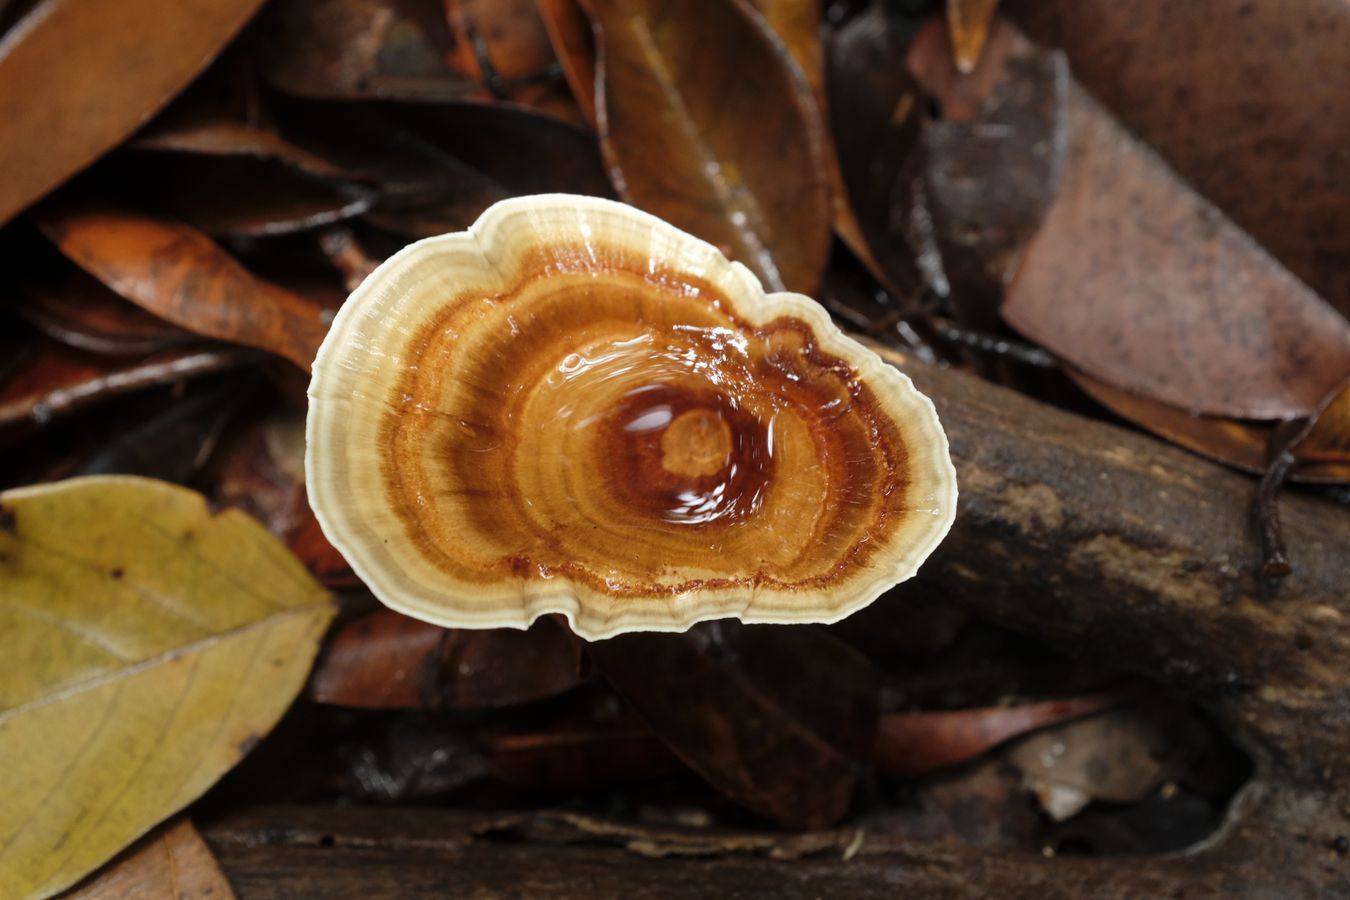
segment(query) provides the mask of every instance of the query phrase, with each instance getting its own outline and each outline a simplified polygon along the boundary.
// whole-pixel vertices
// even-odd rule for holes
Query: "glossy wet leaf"
[[[673,752],[724,794],[756,813],[787,827],[810,828],[828,826],[845,813],[862,761],[870,756],[877,715],[877,675],[864,658],[823,630],[811,627],[744,626],[731,619],[700,624],[681,634],[637,633],[588,644],[588,652],[617,692],[631,704]]]
[[[336,179],[348,179],[354,175],[320,156],[288,142],[275,131],[246,124],[222,117],[193,117],[188,121],[160,123],[140,135],[128,145],[131,149],[139,151],[198,155],[212,157],[245,157],[278,161],[317,177]]]
[[[125,298],[167,320],[201,335],[266,350],[287,358],[307,371],[327,328],[327,316],[332,313],[317,302],[258,278],[202,233],[175,221],[99,205],[63,206],[47,208],[39,218],[44,232],[66,256]]]
[[[1339,74],[1350,71],[1350,5],[1340,0],[1300,0],[1296,2],[1246,2],[1178,3],[1168,0],[1003,0],[1003,8],[1037,41],[1066,50],[1076,78],[1127,126],[1161,154],[1192,187],[1212,201],[1263,247],[1346,316],[1350,311],[1350,168],[1344,154],[1350,142],[1350,97]]]
[[[1069,149],[1059,190],[1037,233],[1024,252],[1002,311],[1012,327],[1100,381],[1190,412],[1251,418],[1285,418],[1306,415],[1350,372],[1350,324],[1210,204],[1192,191],[1157,155],[1130,134],[1082,90],[1074,88],[1069,97]]]
[[[40,0],[0,44],[0,119],[7,133],[0,147],[0,224],[48,192],[126,137],[188,84],[235,34],[261,4],[261,0],[119,0],[113,3],[86,3],[73,0]],[[78,60],[70,55],[78,47]]]
[[[598,37],[597,115],[602,143],[613,180],[622,198],[718,246],[756,272],[769,290],[815,291],[821,281],[830,245],[830,211],[822,124],[808,88],[794,73],[785,49],[759,17],[735,0],[659,4],[652,0],[594,0],[590,5]]]
[[[235,900],[229,883],[209,849],[189,820],[181,818],[158,829],[115,859],[93,876],[63,896],[63,900],[128,900],[139,897],[162,897],[180,900]]]
[[[824,97],[824,52],[821,40],[821,32],[824,26],[822,0],[751,0],[752,4],[783,43],[802,72],[816,97]]]
[[[1336,388],[1321,405],[1307,432],[1292,444],[1291,449],[1297,462],[1293,477],[1304,480],[1323,480],[1339,482],[1350,482],[1350,379]]]
[[[301,686],[333,609],[328,596],[260,526],[238,512],[211,513],[201,495],[159,482],[126,477],[97,477],[0,493],[0,641],[7,662],[0,674],[0,790],[7,812],[0,824],[0,882],[19,896],[47,894],[66,887],[199,795],[235,763],[275,724]]]

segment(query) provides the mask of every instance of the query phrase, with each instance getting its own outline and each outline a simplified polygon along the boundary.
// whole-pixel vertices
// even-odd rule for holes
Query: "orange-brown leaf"
[[[318,303],[256,277],[206,236],[181,223],[106,207],[53,208],[40,215],[43,230],[65,255],[126,299],[167,320],[202,335],[267,350],[287,358],[307,371],[327,329],[326,312]]]
[[[136,129],[202,70],[256,10],[262,0],[121,0],[89,3],[78,0],[42,0],[0,42],[0,198],[0,224],[78,172]]]

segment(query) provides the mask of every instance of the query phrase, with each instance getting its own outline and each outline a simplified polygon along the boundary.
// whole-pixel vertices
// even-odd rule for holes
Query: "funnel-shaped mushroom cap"
[[[407,614],[451,627],[523,627],[542,613],[562,612],[580,636],[596,639],[624,632],[681,630],[700,620],[733,616],[747,622],[829,622],[855,611],[912,574],[948,531],[956,505],[955,475],[935,409],[905,376],[839,332],[816,302],[795,293],[766,294],[752,272],[701,241],[624,204],[577,196],[548,195],[504,201],[487,210],[470,230],[413,243],[379,267],[342,307],[313,365],[306,460],[309,497],[327,536],[381,601]]]

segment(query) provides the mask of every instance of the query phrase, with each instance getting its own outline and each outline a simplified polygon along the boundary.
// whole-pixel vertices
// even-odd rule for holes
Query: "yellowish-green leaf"
[[[172,898],[178,900],[234,900],[234,893],[212,854],[196,830],[185,817],[154,831],[72,891],[62,896],[62,900],[128,900],[132,898]]]
[[[198,494],[162,482],[127,477],[96,477],[0,493],[0,733],[0,883],[6,897],[46,896],[69,886],[159,822],[202,794],[275,724],[302,686],[333,608],[331,600],[292,556],[258,524],[236,510],[213,514]]]

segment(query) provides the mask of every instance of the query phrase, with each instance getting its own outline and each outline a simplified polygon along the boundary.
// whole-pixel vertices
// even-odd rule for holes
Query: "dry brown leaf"
[[[1066,50],[1076,78],[1119,117],[1123,124],[1157,150],[1194,187],[1343,314],[1350,315],[1350,169],[1345,154],[1350,142],[1350,92],[1344,87],[1350,67],[1350,4],[1342,0],[1213,0],[1203,3],[1147,0],[1004,0],[1004,7],[1037,41]]]
[[[62,895],[62,900],[135,900],[139,898],[170,898],[177,900],[234,900],[234,892],[206,844],[188,819],[180,818],[154,831],[71,891]]]
[[[318,303],[256,277],[205,236],[185,225],[141,214],[98,206],[44,208],[39,217],[44,232],[66,256],[120,295],[160,317],[202,335],[267,350],[287,358],[307,371],[328,327],[328,311]]]
[[[597,114],[602,143],[615,186],[624,199],[720,247],[754,271],[768,289],[813,292],[820,284],[829,251],[831,215],[822,125],[808,88],[797,76],[783,46],[742,0],[683,0],[662,4],[652,0],[591,0],[599,47]]]
[[[452,39],[449,57],[454,68],[470,74],[494,98],[532,107],[572,122],[579,122],[583,117],[557,71],[558,65],[542,15],[533,0],[442,0]]]
[[[1069,148],[1059,190],[1039,230],[1024,251],[1001,312],[1014,328],[1100,381],[1193,413],[1249,418],[1288,418],[1307,415],[1350,370],[1350,324],[1188,186],[1154,153],[1130,134],[1081,89],[1073,88],[1069,98]],[[1001,21],[990,40],[1025,41]],[[931,27],[915,41],[943,41],[940,30]]]
[[[0,224],[78,172],[136,129],[204,68],[261,4],[261,0],[119,0],[109,3],[89,3],[76,0],[42,0],[0,40],[0,122],[5,133],[0,146]]]

